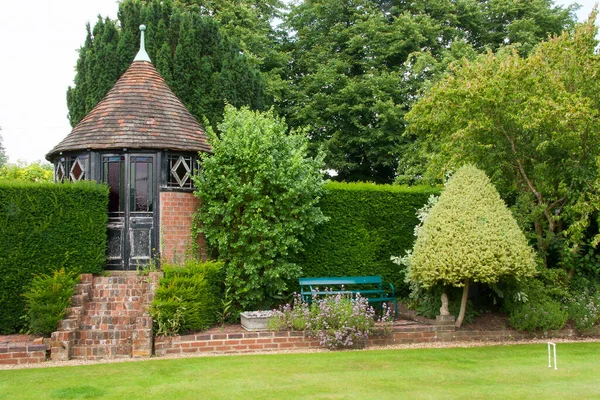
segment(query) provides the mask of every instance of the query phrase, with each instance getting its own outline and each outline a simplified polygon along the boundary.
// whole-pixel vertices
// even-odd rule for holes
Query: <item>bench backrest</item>
[[[317,277],[299,278],[299,282],[300,286],[316,286],[339,285],[346,285],[373,284],[382,285],[382,276],[356,276],[354,277]]]

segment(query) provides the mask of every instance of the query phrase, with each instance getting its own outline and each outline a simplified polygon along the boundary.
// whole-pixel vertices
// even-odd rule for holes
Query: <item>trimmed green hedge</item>
[[[74,273],[97,273],[103,270],[105,260],[108,190],[106,186],[90,182],[81,182],[76,184],[27,183],[23,182],[0,182],[0,333],[5,334],[17,332],[24,324],[22,318],[24,314],[25,300],[23,296],[35,275],[52,273],[61,268]]]
[[[193,260],[186,260],[185,265],[178,265],[166,264],[162,266],[164,277],[160,280],[151,309],[151,313],[157,326],[155,327],[158,334],[164,334],[168,335],[193,331],[199,331],[209,328],[217,322],[222,306],[223,287],[225,278],[225,271],[223,263],[215,261],[204,262]]]
[[[440,194],[440,188],[424,187],[409,187],[393,185],[377,185],[369,183],[348,183],[332,182],[325,185],[325,192],[320,202],[320,206],[324,214],[329,217],[329,221],[317,227],[315,237],[306,247],[298,262],[302,267],[302,276],[346,276],[381,275],[384,281],[393,283],[399,296],[408,295],[408,289],[404,279],[404,270],[390,261],[390,255],[404,255],[406,250],[411,249],[414,239],[414,229],[417,224],[416,210],[422,207],[430,196]]]

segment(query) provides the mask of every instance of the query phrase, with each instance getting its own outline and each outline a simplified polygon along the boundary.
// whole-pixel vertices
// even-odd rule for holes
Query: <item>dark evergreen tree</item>
[[[146,50],[158,71],[194,116],[201,121],[206,116],[214,127],[221,119],[225,104],[261,109],[265,108],[265,75],[260,72],[261,62],[257,56],[249,56],[243,43],[253,42],[253,38],[231,37],[228,31],[234,33],[237,29],[232,18],[227,19],[225,27],[221,25],[218,18],[208,17],[213,12],[194,2],[189,2],[125,0],[119,4],[118,21],[99,18],[92,30],[88,24],[86,41],[80,50],[76,70],[75,85],[67,90],[67,100],[71,125],[75,126],[103,97],[130,65],[139,47],[139,24],[147,25],[146,38]]]

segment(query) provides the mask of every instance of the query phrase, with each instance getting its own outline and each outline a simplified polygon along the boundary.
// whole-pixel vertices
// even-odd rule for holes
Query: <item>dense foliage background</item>
[[[439,193],[439,189],[431,187],[407,187],[361,183],[346,183],[332,182],[325,185],[323,195],[318,205],[328,220],[316,228],[314,239],[308,244],[298,261],[302,269],[302,276],[308,277],[331,276],[356,276],[381,275],[385,282],[392,283],[400,297],[408,295],[408,287],[404,280],[405,276],[405,269],[394,264],[390,259],[391,254],[403,254],[412,247],[414,240],[414,228],[418,221],[415,211],[422,207],[430,196]]]
[[[326,152],[326,168],[338,171],[335,180],[364,180],[391,183],[414,138],[405,132],[404,116],[424,88],[444,73],[452,61],[513,45],[524,56],[539,42],[574,25],[574,8],[555,6],[551,0],[520,1],[506,0],[473,1],[469,0],[420,0],[409,2],[394,0],[308,0],[290,5],[288,10],[279,0],[163,0],[124,0],[119,3],[118,22],[100,18],[91,28],[79,53],[74,84],[67,92],[70,119],[73,126],[99,101],[133,60],[139,46],[139,24],[147,24],[147,51],[160,74],[198,120],[206,116],[214,128],[221,121],[225,103],[262,110],[273,104],[276,114],[285,117],[290,128],[309,127],[308,135],[315,151],[322,145]]]

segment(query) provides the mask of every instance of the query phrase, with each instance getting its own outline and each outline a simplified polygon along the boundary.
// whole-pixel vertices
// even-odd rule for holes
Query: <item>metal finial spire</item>
[[[141,32],[140,49],[135,58],[134,61],[146,61],[151,62],[150,58],[145,49],[145,45],[144,32],[146,30],[146,26],[141,24],[139,28]]]

